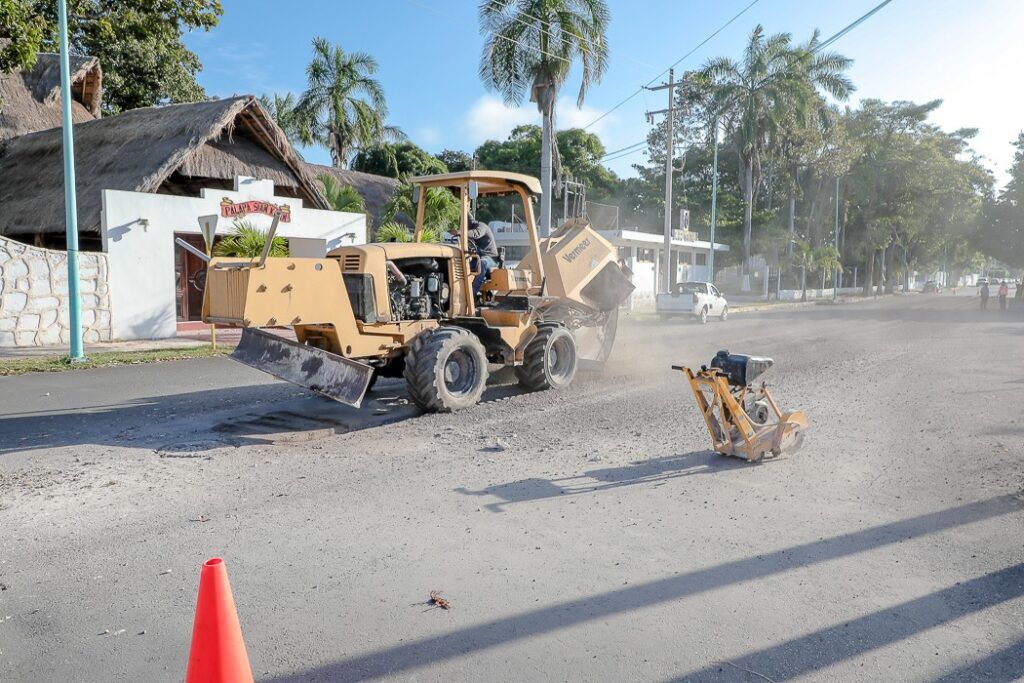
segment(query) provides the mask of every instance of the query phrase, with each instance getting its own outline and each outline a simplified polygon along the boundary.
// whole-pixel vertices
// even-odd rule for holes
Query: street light
[[[81,305],[78,260],[78,235],[72,112],[66,0],[58,0],[61,79],[61,91],[66,227],[66,245],[68,280],[68,296],[70,339],[69,357],[72,362],[79,362],[85,360],[83,344],[81,320]]]

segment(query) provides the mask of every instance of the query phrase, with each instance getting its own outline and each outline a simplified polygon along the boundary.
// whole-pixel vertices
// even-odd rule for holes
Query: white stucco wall
[[[113,335],[115,339],[146,339],[170,337],[176,335],[174,249],[175,233],[201,234],[197,218],[206,215],[219,215],[223,197],[238,202],[257,200],[290,205],[291,222],[280,222],[277,235],[289,238],[292,255],[306,257],[323,257],[328,251],[342,245],[366,243],[366,221],[364,215],[305,208],[299,199],[273,196],[273,182],[249,178],[236,178],[236,191],[205,189],[199,198],[109,190],[103,191],[102,237],[104,250],[108,255]],[[243,218],[266,230],[273,221],[269,215],[249,214]],[[220,217],[216,234],[225,236],[230,230],[234,219]]]

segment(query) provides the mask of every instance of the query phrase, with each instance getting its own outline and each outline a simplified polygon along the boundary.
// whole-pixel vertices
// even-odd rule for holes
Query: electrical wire
[[[538,53],[563,62],[569,63],[569,61],[563,57],[520,42],[491,30],[484,29],[485,32],[493,36],[514,44],[524,49]],[[415,0],[406,0],[411,4],[417,6],[438,16],[445,17],[446,15],[438,11],[434,8],[426,5]],[[449,18],[453,15],[447,15]]]
[[[837,41],[856,28],[865,21],[893,1],[891,0],[884,0],[868,12],[832,36],[821,43],[815,48],[814,53],[819,52]]]
[[[753,0],[738,13],[670,66],[631,94],[598,117],[581,128],[584,130],[588,129],[625,104],[639,94],[646,88],[673,68],[692,55],[718,35],[760,1],[761,0]]]
[[[859,26],[876,13],[892,2],[892,0],[884,0],[872,9],[818,45],[813,52],[819,52],[839,40],[846,35]],[[640,150],[636,150],[616,157],[611,156],[645,143],[647,141],[644,140],[620,149],[614,152],[610,152],[600,159],[604,163],[618,159]],[[593,122],[584,128],[588,127],[602,118],[604,115]],[[614,108],[605,113],[606,115],[615,109]],[[693,52],[691,52],[678,61],[680,61]],[[625,102],[625,100],[615,107],[616,108]],[[680,63],[677,61],[676,64]]]

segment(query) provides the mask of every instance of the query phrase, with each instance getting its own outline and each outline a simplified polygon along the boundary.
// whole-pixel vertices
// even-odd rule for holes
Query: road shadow
[[[529,478],[492,486],[479,490],[470,490],[463,487],[454,488],[456,492],[471,496],[490,496],[501,500],[483,506],[491,512],[504,512],[506,507],[512,504],[548,499],[568,495],[593,494],[624,487],[643,485],[658,486],[676,478],[759,466],[763,463],[752,464],[738,458],[728,458],[711,451],[697,451],[689,453],[632,462],[627,465],[594,469],[575,476],[555,479]]]
[[[271,679],[276,683],[296,683],[310,681],[361,681],[387,676],[399,676],[405,672],[590,622],[602,622],[612,617],[734,585],[753,584],[760,579],[877,549],[980,521],[1021,512],[1024,504],[1014,496],[1001,496],[749,557],[577,599],[568,600],[429,637],[385,647],[308,670]],[[850,627],[842,625],[775,646],[791,658],[773,657],[779,668],[775,680],[823,668],[854,655],[875,649],[921,631],[1024,594],[1024,568],[1019,565],[905,603],[892,610],[884,610],[846,623],[856,624],[852,640],[845,634]],[[741,670],[719,671],[717,665],[711,673],[719,680],[740,680]],[[896,615],[882,628],[885,615]],[[814,647],[820,641],[832,647]]]
[[[839,624],[815,631],[794,639],[670,679],[680,683],[693,683],[731,681],[736,683],[761,680],[781,681],[797,678],[951,622],[969,614],[1024,596],[1024,564],[1017,564]],[[1018,644],[965,668],[952,672],[941,680],[957,681],[972,680],[984,671],[999,669],[998,680],[1017,680],[1024,671],[1024,658],[1011,659],[1012,655],[1021,653],[1022,645]]]
[[[284,382],[275,382],[146,397],[124,402],[103,401],[73,409],[7,413],[0,417],[0,456],[33,450],[83,445],[100,445],[152,449],[163,457],[197,457],[220,448],[311,441],[332,435],[362,430],[416,418],[422,413],[408,398],[403,379],[382,381],[365,397],[361,408],[351,407]],[[520,387],[498,378],[484,393],[482,403],[503,400],[524,393]]]

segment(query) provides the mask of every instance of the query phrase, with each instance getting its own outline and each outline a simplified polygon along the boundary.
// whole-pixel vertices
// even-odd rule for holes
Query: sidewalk
[[[97,353],[154,351],[198,348],[210,345],[210,330],[198,330],[184,333],[176,337],[161,339],[90,343],[85,346],[86,356]],[[68,345],[58,345],[56,346],[0,348],[0,360],[55,358],[68,355]],[[241,329],[217,329],[217,347],[231,348],[237,345],[241,333]]]

